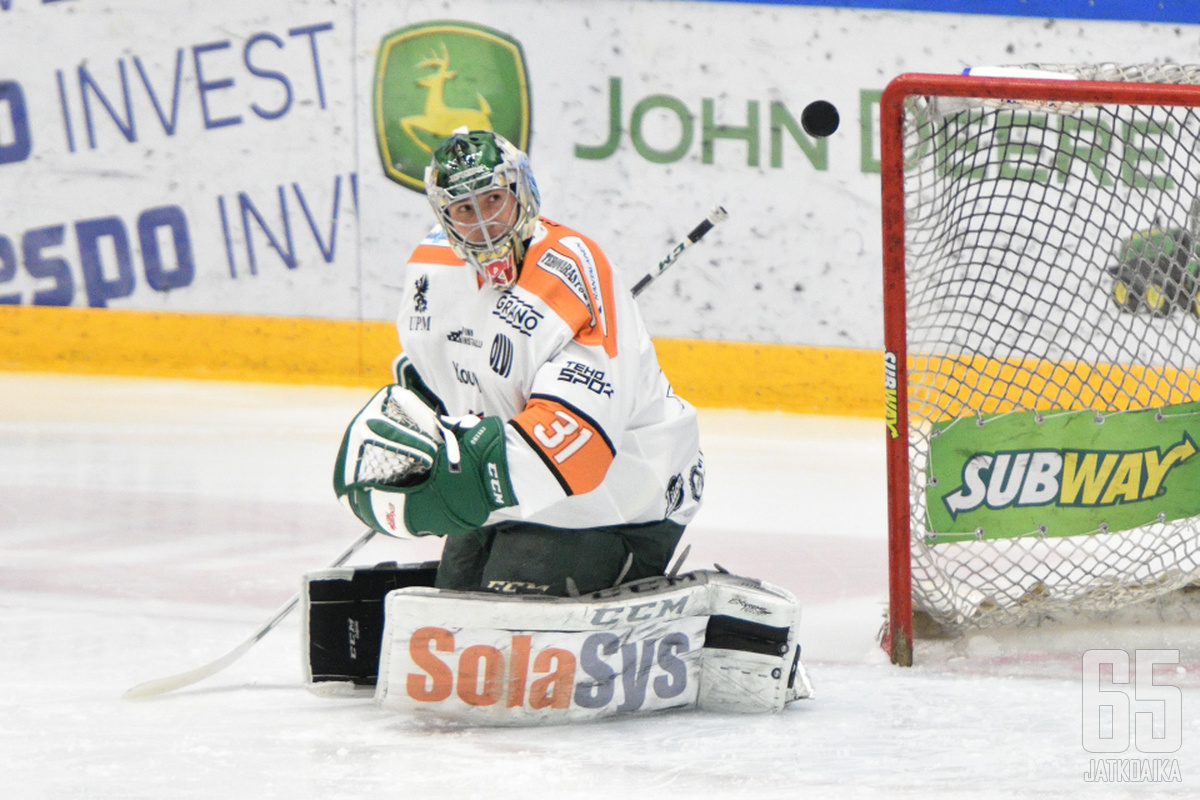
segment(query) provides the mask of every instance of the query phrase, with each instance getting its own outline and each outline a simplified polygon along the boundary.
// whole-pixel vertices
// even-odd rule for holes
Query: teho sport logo
[[[530,92],[524,54],[518,41],[499,31],[471,23],[456,21],[434,21],[408,26],[386,35],[379,46],[373,90],[376,136],[384,172],[392,180],[414,190],[423,192],[423,174],[434,148],[458,127],[495,130],[521,149],[528,152],[531,117]]]

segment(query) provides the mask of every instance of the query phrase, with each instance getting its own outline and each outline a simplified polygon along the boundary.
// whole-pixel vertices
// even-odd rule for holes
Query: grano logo
[[[942,498],[953,520],[960,514],[984,508],[997,509],[1051,505],[1080,508],[1109,506],[1149,500],[1165,494],[1164,482],[1171,470],[1185,462],[1198,452],[1192,437],[1184,433],[1181,440],[1169,447],[1122,451],[1034,450],[976,453],[963,466],[960,486]]]
[[[502,293],[491,313],[505,322],[522,335],[530,336],[544,317],[542,313],[537,310],[528,302],[513,295],[511,290]]]

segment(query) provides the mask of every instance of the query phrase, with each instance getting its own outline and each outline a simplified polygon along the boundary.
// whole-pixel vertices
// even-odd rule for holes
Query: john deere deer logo
[[[377,141],[385,174],[391,179],[414,190],[423,191],[423,173],[434,147],[457,127],[496,130],[522,149],[529,150],[530,112],[529,88],[523,52],[518,42],[504,33],[469,22],[425,22],[392,32],[382,40],[378,56],[374,89],[374,112]]]
[[[415,83],[427,91],[423,114],[401,118],[400,124],[411,139],[427,152],[432,154],[432,147],[418,136],[417,131],[426,131],[439,140],[446,138],[458,127],[465,126],[470,129],[491,129],[491,108],[484,95],[477,93],[478,109],[469,108],[447,107],[444,97],[444,87],[447,82],[456,78],[458,73],[449,69],[450,62],[446,46],[442,44],[440,57],[435,52],[416,64],[418,68],[434,67],[436,71],[431,75],[418,79]]]

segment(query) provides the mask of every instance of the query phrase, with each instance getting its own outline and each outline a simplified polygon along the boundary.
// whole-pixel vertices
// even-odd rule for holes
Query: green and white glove
[[[451,535],[478,529],[494,510],[517,504],[508,474],[503,424],[498,417],[453,419],[434,415],[417,394],[396,384],[382,389],[352,421],[340,447],[335,467],[334,490],[362,522],[383,533],[396,536]]]

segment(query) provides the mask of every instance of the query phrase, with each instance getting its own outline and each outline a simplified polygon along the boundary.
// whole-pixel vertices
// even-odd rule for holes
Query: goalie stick
[[[245,641],[221,657],[205,665],[177,674],[144,682],[133,687],[124,693],[123,699],[140,699],[160,695],[194,684],[224,669],[236,661],[277,626],[297,607],[301,596],[297,592]],[[368,529],[331,564],[330,569],[342,566],[374,536],[376,531]]]
[[[713,207],[708,216],[701,222],[660,261],[656,268],[642,277],[632,288],[633,297],[639,296],[644,289],[670,267],[677,260],[684,250],[696,243],[717,224],[727,218],[728,214],[724,208],[718,205]]]
[[[142,699],[167,693],[196,683],[221,671],[239,659],[287,617],[299,604],[300,594],[296,593],[282,606],[245,641],[218,659],[188,671],[144,682],[129,689],[123,695],[124,699]],[[652,271],[643,276],[633,287],[632,293],[635,298],[652,282],[677,261],[682,252],[705,236],[715,225],[727,218],[728,214],[722,206],[714,206],[707,217],[701,222],[682,240],[673,247]],[[342,566],[377,533],[369,528],[362,536],[348,547],[329,567],[334,568]],[[682,562],[682,556],[674,569]]]

